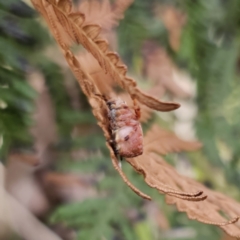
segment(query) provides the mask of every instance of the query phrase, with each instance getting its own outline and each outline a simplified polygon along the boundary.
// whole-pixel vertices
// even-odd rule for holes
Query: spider
[[[116,155],[120,156],[121,161],[123,157],[130,158],[135,157],[143,153],[143,134],[140,122],[138,121],[140,117],[140,109],[134,101],[134,109],[130,108],[125,101],[124,101],[119,98],[117,99],[113,99],[106,102],[109,111],[108,116],[110,124],[110,129],[112,140],[111,138],[111,143],[113,147],[115,154]]]
[[[104,100],[107,106],[109,123],[109,128],[110,138],[108,141],[112,148],[116,157],[120,157],[119,165],[121,166],[121,162],[123,158],[130,158],[138,156],[143,153],[143,134],[141,125],[139,121],[140,115],[140,109],[135,100],[134,101],[134,107],[132,108],[128,106],[126,102],[119,98],[109,100],[103,95],[96,94]]]

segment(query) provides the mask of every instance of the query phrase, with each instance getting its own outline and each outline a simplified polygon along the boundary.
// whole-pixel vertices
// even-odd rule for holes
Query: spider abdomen
[[[143,135],[141,125],[138,120],[136,114],[134,110],[128,107],[126,103],[120,99],[112,100],[107,102],[109,109],[109,117],[112,136],[112,140],[114,144],[115,150],[119,156],[128,158],[137,156],[143,154]]]

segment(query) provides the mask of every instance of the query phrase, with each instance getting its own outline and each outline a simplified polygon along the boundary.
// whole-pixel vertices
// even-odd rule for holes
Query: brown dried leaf
[[[228,225],[239,220],[235,216],[240,214],[236,209],[240,209],[238,204],[232,200],[220,194],[207,189],[200,184],[194,181],[184,177],[180,177],[173,167],[168,164],[158,155],[152,152],[166,153],[171,151],[194,150],[201,145],[194,143],[190,145],[174,136],[163,131],[156,132],[161,138],[154,141],[155,134],[150,132],[144,141],[149,141],[143,155],[132,159],[126,159],[134,168],[138,172],[143,175],[146,182],[149,186],[156,189],[162,193],[169,194],[168,203],[176,203],[179,211],[186,211],[189,217],[209,224],[213,224],[221,226],[228,234],[235,236],[239,236],[240,229],[235,225]],[[83,91],[87,96],[92,107],[94,116],[98,119],[98,124],[102,129],[107,140],[110,140],[109,125],[107,117],[107,106],[91,76],[82,69],[77,59],[70,50],[68,44],[64,40],[59,38],[59,29],[54,27],[55,23],[49,20],[50,16],[44,5],[39,5],[38,1],[49,1],[47,0],[32,0],[37,9],[43,12],[43,16],[47,18],[47,21],[51,26],[54,36],[61,47],[68,63],[76,77]],[[124,76],[118,73],[116,66],[108,59],[106,53],[102,52],[94,41],[88,37],[84,30],[70,20],[69,23],[76,31],[78,40],[98,61],[100,65],[105,71],[111,75],[114,80],[128,92],[133,99],[137,99],[144,104],[146,100],[148,106],[158,110],[170,110],[179,106],[177,104],[169,103],[163,103],[143,93],[137,88],[136,83],[133,79]],[[108,141],[107,146],[110,152],[112,162],[114,167],[119,173],[125,183],[135,192],[140,196],[147,199],[152,199],[131,184],[118,165],[118,161]],[[220,215],[218,211],[223,211],[226,216],[235,218],[229,221]],[[161,139],[164,138],[168,144],[162,144],[161,148],[157,148]],[[58,6],[52,5],[56,14],[58,14]],[[203,194],[203,190],[208,193],[208,200]],[[201,209],[202,203],[207,210]],[[201,201],[206,200],[199,203],[188,201]],[[224,205],[227,201],[228,204]]]
[[[108,53],[102,51],[94,41],[94,39],[96,36],[96,28],[100,29],[94,25],[92,27],[95,26],[94,34],[90,34],[92,28],[88,25],[88,28],[82,28],[70,19],[66,18],[68,20],[68,24],[64,24],[64,27],[67,29],[66,32],[72,39],[75,38],[77,43],[81,43],[98,61],[100,66],[108,73],[109,73],[116,82],[129,93],[132,99],[136,99],[143,104],[149,107],[159,111],[170,111],[179,108],[180,104],[162,102],[152,97],[148,96],[139,90],[136,86],[135,80],[129,78],[124,76],[121,71],[119,72],[116,65],[110,61],[107,55]],[[59,34],[56,33],[56,26],[54,28],[54,23],[50,22],[52,25],[52,29],[55,30],[55,37],[60,44],[64,47],[63,39],[59,39]],[[54,11],[57,16],[62,14],[62,10],[61,12],[55,4],[50,5],[54,8]],[[72,30],[75,30],[70,34],[68,32]],[[32,0],[33,3],[38,0]],[[44,1],[50,1],[48,0],[41,0]],[[70,28],[67,26],[71,26]]]
[[[92,39],[93,40],[98,36],[101,30],[100,26],[96,24],[94,25],[90,24],[92,25],[87,25],[83,27],[83,29],[88,37]]]
[[[119,73],[120,74],[124,76],[126,75],[127,71],[127,67],[125,65],[121,65],[119,66],[118,64],[117,69]]]
[[[78,10],[86,15],[87,17],[85,24],[97,24],[101,25],[102,30],[101,35],[103,38],[107,39],[109,43],[111,48],[116,50],[117,48],[117,39],[116,32],[112,29],[115,28],[118,24],[120,19],[122,19],[124,15],[123,14],[125,11],[133,1],[134,0],[118,0],[111,4],[109,0],[101,0],[103,1],[95,0],[85,0],[81,1],[79,5]]]
[[[117,53],[112,52],[108,52],[106,55],[113,64],[116,65],[118,62],[120,58],[119,57]]]
[[[124,17],[123,14],[127,9],[133,2],[133,0],[116,0],[114,4],[113,10],[114,8],[114,13],[120,17],[117,18],[122,19]]]
[[[65,53],[65,57],[68,62],[80,85],[83,91],[86,95],[88,98],[93,111],[94,116],[98,119],[98,124],[102,129],[106,138],[106,139],[110,139],[109,126],[109,125],[108,121],[106,117],[107,115],[107,107],[104,100],[101,98],[97,96],[100,95],[99,91],[95,85],[93,80],[90,75],[86,73],[80,68],[80,64],[73,54],[72,54],[70,50],[64,49]],[[111,147],[107,141],[107,146],[110,152],[111,159],[114,167],[119,173],[125,183],[135,192],[140,196],[146,199],[150,200],[151,198],[147,195],[143,193],[134,186],[131,184],[118,165],[118,160],[117,160],[112,148]]]
[[[69,18],[79,26],[82,26],[83,22],[84,24],[85,19],[85,15],[79,12],[74,12],[76,13],[72,13],[68,15]]]
[[[157,45],[157,43],[150,41],[146,41],[143,47],[143,53],[145,61],[144,62],[144,72],[148,77],[151,82],[156,86],[162,87],[164,91],[168,91],[169,92],[173,95],[180,98],[187,98],[191,97],[191,93],[190,93],[186,91],[178,84],[174,81],[174,73],[176,73],[176,68],[174,64],[169,57],[166,51],[161,47]]]
[[[178,138],[175,134],[168,131],[159,127],[155,124],[147,133],[144,140],[145,151],[148,152],[154,152],[158,153],[162,155],[165,155],[172,152],[191,151],[195,151],[201,148],[202,146],[201,142],[195,141],[190,141],[192,142],[182,140]],[[157,140],[161,139],[161,142]]]
[[[67,45],[71,45],[76,39],[72,37],[72,34],[69,34],[69,31],[65,29],[64,30],[62,26],[59,22],[58,17],[57,17],[51,4],[55,4],[54,0],[49,0],[47,1],[32,1],[33,4],[36,9],[43,15],[47,22],[56,39],[62,47],[65,43]],[[62,14],[60,11],[59,16],[61,19]],[[66,34],[66,31],[68,31],[68,34]]]
[[[151,160],[146,161],[146,158],[149,159],[149,155],[155,151],[161,154],[165,154],[169,153],[173,151],[181,151],[185,150],[192,151],[197,149],[201,147],[201,144],[198,142],[186,142],[178,138],[173,134],[167,131],[160,128],[156,124],[147,133],[144,139],[144,153],[140,156],[133,159],[127,159],[128,162],[140,173],[144,176],[146,182],[152,187],[157,189],[161,192],[167,194],[174,195],[181,198],[182,195],[188,197],[183,199],[194,201],[199,201],[204,199],[207,197],[202,196],[202,192],[198,192],[192,193],[189,191],[184,192],[178,191],[164,184],[162,184],[161,179],[158,181],[159,177],[155,175],[159,170],[155,168],[154,164],[151,164]],[[161,139],[161,143],[159,143],[158,139]]]
[[[93,108],[93,113],[98,120],[98,124],[103,128],[104,134],[107,139],[110,139],[109,124],[106,120],[107,113],[105,101],[99,97],[99,91],[95,85],[90,75],[85,72],[80,68],[80,64],[76,58],[70,50],[67,44],[63,44],[62,39],[59,39],[59,34],[51,21],[48,21],[49,24],[52,24],[53,32],[56,39],[60,45],[64,53],[66,59],[74,73],[84,93],[88,96],[90,103]],[[133,99],[138,99],[138,95],[140,96],[140,102],[144,96],[147,101],[147,96],[140,92],[136,87],[136,82],[132,79],[124,76],[124,82],[122,78],[120,83],[124,87],[128,89],[130,94]],[[150,199],[150,197],[142,193],[137,189],[128,181],[123,173],[117,164],[117,160],[109,144],[107,144],[111,152],[112,160],[114,166],[128,186],[134,191],[144,198]],[[159,107],[155,105],[160,104],[160,108],[162,108],[166,111],[168,109],[164,108],[164,104],[155,99],[149,96],[150,101],[146,103],[155,107]],[[86,46],[87,50],[90,44],[92,44],[92,40],[85,37],[86,33],[85,32],[77,37],[83,40],[82,44]],[[98,52],[92,52],[94,56],[98,59],[102,57],[108,57],[105,55],[103,56],[102,53],[97,57]],[[55,13],[59,12],[56,6],[54,5],[51,6],[55,7]],[[107,61],[103,64],[108,64],[113,65],[111,62]],[[45,14],[46,18],[51,18],[51,14],[49,15]],[[186,195],[190,198],[192,197],[196,199],[195,196]],[[169,108],[171,107],[171,104],[165,104]],[[32,0],[35,5],[37,0]],[[175,190],[172,194],[178,194]],[[181,193],[179,195],[185,195],[187,194]],[[63,25],[67,28],[67,24]],[[121,78],[121,76],[117,75],[116,76]],[[82,39],[83,35],[85,38]],[[43,8],[45,7],[43,3]],[[136,93],[141,93],[137,95]],[[45,12],[44,10],[41,11]],[[102,109],[102,111],[99,110]]]
[[[77,79],[80,86],[85,95],[87,96],[92,107],[94,116],[98,119],[98,124],[102,129],[106,138],[106,139],[110,139],[109,126],[108,120],[106,119],[107,113],[107,107],[104,100],[97,96],[101,94],[98,89],[95,85],[93,80],[90,75],[86,73],[81,69],[79,61],[77,59],[70,50],[67,46],[61,46],[65,57],[68,63],[74,74]],[[119,173],[125,183],[136,193],[140,196],[146,199],[150,200],[151,198],[147,195],[143,193],[134,186],[131,183],[127,178],[118,165],[118,161],[111,147],[107,141],[107,146],[110,152],[112,162],[114,167]]]
[[[70,13],[72,9],[72,4],[71,0],[57,0],[57,5],[61,10],[67,12],[65,13]]]
[[[139,102],[147,106],[152,109],[159,111],[165,112],[174,110],[179,108],[180,106],[180,104],[169,102],[164,102],[160,101],[153,97],[144,93],[140,90],[137,88],[136,87],[133,91],[134,94],[133,95]]]
[[[85,53],[78,54],[78,59],[82,68],[85,72],[89,73],[92,78],[97,86],[97,87],[102,94],[111,98],[110,94],[112,93],[112,89],[113,83],[112,79],[110,75],[105,73],[101,68],[96,60],[90,53],[87,52]]]
[[[84,0],[86,1],[81,1],[78,7],[78,10],[86,15],[86,20],[85,24],[97,24],[101,25],[102,29],[105,30],[110,30],[116,26],[117,26],[119,21],[123,16],[124,12],[133,1],[134,0],[125,0],[117,1],[112,7],[109,0],[97,1],[99,0],[87,0],[89,1]]]
[[[95,41],[95,42],[101,50],[101,51],[105,53],[107,51],[108,47],[108,42],[105,40],[99,40]]]
[[[228,197],[222,194],[208,189],[199,183],[198,183],[193,180],[186,177],[181,177],[181,182],[179,179],[180,176],[176,173],[172,173],[171,172],[172,184],[179,187],[184,190],[185,190],[194,186],[203,191],[209,196],[200,206],[197,202],[194,205],[190,202],[187,206],[183,201],[179,201],[171,197],[167,197],[167,204],[176,204],[179,211],[185,211],[190,219],[195,219],[201,222],[209,224],[218,225],[231,236],[240,237],[240,231],[239,224],[233,225],[227,225],[226,217],[234,219],[230,220],[231,221],[236,222],[240,213],[240,204]],[[165,172],[164,175],[170,173],[166,169],[167,166],[162,166]],[[176,174],[175,177],[172,176]]]
[[[171,166],[160,156],[157,154],[164,155],[171,152],[188,151],[193,151],[199,149],[202,145],[198,142],[189,142],[181,140],[172,133],[169,132],[154,125],[148,132],[144,138],[145,144],[144,143],[145,149],[144,154],[138,157],[131,159],[126,159],[136,170],[144,176],[145,181],[149,186],[157,189],[162,193],[169,193],[175,189],[175,191],[193,193],[196,189],[200,192],[204,192],[207,196],[205,200],[200,202],[188,201],[178,198],[175,195],[167,194],[167,204],[176,204],[179,211],[187,212],[189,219],[195,219],[201,222],[208,224],[218,225],[231,236],[240,236],[240,227],[236,225],[228,225],[237,222],[240,215],[240,204],[225,195],[219,193],[208,189],[199,183],[192,179],[179,175],[173,167]]]

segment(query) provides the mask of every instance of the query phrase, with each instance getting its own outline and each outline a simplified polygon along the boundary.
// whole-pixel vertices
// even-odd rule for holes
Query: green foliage
[[[1,148],[0,156],[5,156],[11,147],[31,147],[33,143],[28,129],[34,124],[32,120],[32,114],[34,110],[34,104],[37,94],[29,84],[26,79],[28,73],[35,69],[41,70],[46,80],[46,83],[50,93],[56,113],[56,118],[61,138],[66,138],[70,139],[71,130],[74,124],[82,121],[84,115],[78,113],[77,110],[73,110],[63,82],[64,79],[61,68],[43,55],[42,52],[44,47],[51,43],[47,32],[35,18],[37,15],[35,11],[24,3],[16,0],[9,1],[0,1],[0,59],[0,137],[3,137],[3,145]]]
[[[152,11],[156,2],[157,1],[146,1],[138,0],[133,2],[133,3],[125,13],[125,17],[120,23],[118,30],[119,43],[121,56],[124,56],[128,64],[131,65],[134,58],[141,58],[141,52],[142,46],[145,40],[151,39],[155,39],[165,46],[168,46],[168,42],[167,40],[168,34],[163,23],[152,14]]]
[[[73,203],[59,206],[53,213],[50,220],[55,223],[60,222],[78,231],[78,239],[109,239],[139,240],[156,239],[174,240],[178,238],[173,234],[166,235],[166,231],[159,230],[157,236],[153,234],[155,229],[151,226],[146,217],[143,200],[137,196],[128,188],[114,169],[112,165],[102,132],[96,125],[96,121],[84,96],[80,95],[81,110],[73,110],[64,83],[64,78],[61,67],[42,55],[43,48],[51,43],[47,33],[34,18],[35,12],[22,3],[16,0],[0,1],[0,141],[3,135],[3,143],[0,156],[6,155],[10,147],[17,145],[32,145],[32,140],[28,132],[29,127],[33,124],[31,117],[34,107],[33,103],[38,94],[29,85],[26,80],[26,74],[34,67],[42,71],[54,105],[59,135],[59,150],[62,160],[56,163],[56,169],[62,172],[87,173],[104,176],[95,186],[98,191],[99,196],[79,203]],[[204,148],[200,155],[190,155],[190,159],[196,162],[205,162],[204,166],[194,162],[196,168],[207,168],[208,172],[201,169],[202,175],[211,174],[211,165],[225,173],[224,177],[230,182],[238,186],[240,181],[240,145],[239,104],[240,89],[239,84],[240,4],[239,0],[226,1],[216,0],[209,1],[191,0],[152,1],[136,0],[127,12],[118,30],[120,50],[130,67],[136,63],[140,63],[142,43],[147,39],[155,39],[166,48],[179,66],[186,69],[196,80],[198,88],[198,95],[196,100],[199,110],[196,122],[196,130],[199,138],[204,144]],[[153,15],[154,3],[174,4],[187,13],[188,19],[186,26],[184,27],[180,51],[174,54],[168,42],[168,34],[162,22]],[[220,232],[216,228],[188,220],[184,213],[176,213],[175,208],[167,207],[163,210],[173,230],[191,228],[195,233],[181,239],[198,240],[206,238],[211,240],[220,239]],[[160,206],[165,207],[164,198],[160,196],[158,192],[148,188],[143,182],[142,178],[132,170],[130,166],[124,163],[123,168],[132,183],[153,197]],[[100,150],[102,157],[89,157],[84,161],[71,161],[69,150],[83,149],[90,154]],[[71,136],[73,126],[86,131],[75,138]],[[132,220],[128,216],[129,211],[136,211],[136,217]],[[174,164],[171,156],[167,156],[166,160]],[[201,176],[202,179],[213,180],[207,176]],[[150,123],[143,126],[147,129]]]
[[[89,199],[79,203],[75,203],[64,205],[58,208],[52,216],[51,221],[54,222],[61,222],[72,228],[77,229],[78,233],[78,239],[90,239],[94,240],[103,239],[114,239],[115,236],[121,239],[131,240],[132,239],[145,239],[140,236],[148,233],[145,231],[143,232],[139,230],[138,224],[141,222],[146,224],[146,218],[144,221],[144,211],[142,208],[143,200],[136,195],[129,189],[125,185],[120,177],[112,167],[111,160],[107,157],[103,157],[99,158],[94,158],[83,161],[72,163],[69,161],[64,161],[58,165],[60,170],[65,172],[82,173],[86,174],[89,173],[97,175],[103,175],[104,177],[99,181],[95,187],[98,189],[99,196],[93,199]],[[143,181],[130,167],[124,163],[124,170],[134,184],[139,185]],[[136,211],[137,215],[135,221],[133,222],[128,219],[127,214],[129,210]],[[146,184],[139,186],[143,191],[150,192]],[[149,234],[147,239],[151,239],[151,231]]]
[[[27,134],[27,129],[31,123],[30,113],[32,112],[33,108],[33,101],[35,97],[35,93],[31,87],[22,79],[23,75],[21,73],[17,74],[13,70],[9,70],[4,68],[0,68],[0,73],[4,80],[0,88],[1,104],[2,108],[1,110],[0,127],[0,132],[4,135],[4,139],[5,145],[13,141],[21,141],[26,142],[29,140],[29,136]]]
[[[56,115],[56,120],[58,127],[59,132],[61,137],[65,138],[69,137],[73,123],[77,123],[79,119],[76,115],[80,115],[77,111],[73,111],[73,110],[70,104],[70,100],[68,94],[67,96],[66,88],[64,85],[64,77],[62,73],[62,69],[55,63],[46,58],[38,62],[38,67],[43,73],[46,80],[46,84],[52,99]]]
[[[179,63],[187,68],[197,80],[198,90],[198,94],[197,103],[199,107],[199,112],[196,123],[196,127],[199,138],[204,142],[204,151],[208,160],[216,166],[223,168],[227,178],[230,182],[238,185],[240,180],[239,176],[240,166],[239,162],[240,158],[240,144],[238,139],[240,135],[239,114],[239,104],[237,99],[240,94],[239,82],[240,78],[239,71],[239,60],[240,46],[239,42],[240,32],[240,17],[239,13],[240,9],[240,5],[239,1],[223,2],[225,1],[216,0],[209,3],[201,1],[185,1],[180,4],[188,15],[188,21],[183,33],[181,49],[177,56]],[[229,153],[230,157],[225,157],[224,151]],[[225,150],[223,148],[224,144]]]
[[[30,136],[28,133],[28,128],[32,123],[30,115],[33,110],[33,102],[36,96],[35,92],[29,85],[26,80],[26,73],[31,68],[30,61],[32,58],[32,52],[36,51],[38,47],[43,46],[46,42],[45,34],[40,26],[37,22],[32,20],[34,13],[34,11],[21,2],[15,1],[10,1],[7,3],[4,1],[0,1],[0,46],[1,50],[0,55],[0,100],[1,104],[0,109],[0,134],[3,138],[3,144],[0,155],[4,155],[10,146],[17,145],[28,145],[32,142]]]

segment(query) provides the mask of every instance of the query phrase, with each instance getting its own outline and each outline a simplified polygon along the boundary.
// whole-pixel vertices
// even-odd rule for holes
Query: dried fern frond
[[[71,12],[72,6],[70,1],[64,0],[60,0],[56,2],[53,0],[32,0],[33,4],[42,14],[45,17],[56,40],[60,46],[69,65],[76,77],[83,91],[87,96],[92,107],[94,116],[97,118],[99,126],[102,128],[106,139],[110,139],[109,126],[107,118],[107,107],[105,101],[100,97],[101,93],[97,87],[91,75],[84,71],[76,57],[70,49],[68,38],[77,43],[81,43],[98,61],[100,65],[122,88],[126,90],[133,99],[137,99],[142,103],[155,110],[166,111],[173,110],[179,106],[173,103],[164,103],[143,93],[138,89],[134,80],[125,76],[127,67],[123,64],[119,65],[119,57],[114,53],[107,51],[108,46],[105,41],[97,38],[101,27],[94,25],[89,25],[81,27],[85,16],[81,13]],[[218,213],[222,211],[229,217],[234,217],[240,213],[234,208],[240,205],[228,198],[207,189],[193,180],[177,175],[179,174],[156,153],[165,154],[172,151],[193,150],[200,148],[200,144],[194,141],[190,144],[179,139],[174,135],[162,130],[155,130],[154,127],[145,138],[146,149],[143,155],[132,159],[126,159],[134,168],[138,172],[143,175],[147,184],[161,192],[169,195],[168,199],[168,203],[176,203],[179,210],[187,212],[189,217],[210,224],[220,225],[228,234],[235,236],[239,236],[239,227],[229,224],[237,222],[238,218],[228,221]],[[110,152],[113,165],[119,173],[123,180],[132,190],[145,199],[151,199],[148,195],[144,194],[130,183],[118,165],[118,161],[108,141],[107,146]],[[203,200],[204,206],[210,211],[210,215],[203,209],[201,209],[202,204],[194,202],[185,201],[181,200],[199,201]],[[207,195],[203,195],[203,190],[209,194],[209,198],[205,200]],[[62,29],[68,37],[62,37]],[[227,209],[223,204],[228,201]],[[195,192],[196,189],[201,191]]]
[[[183,192],[180,190],[172,189],[171,180],[167,178],[163,179],[162,171],[150,156],[152,153],[156,152],[162,155],[166,155],[168,153],[182,151],[193,151],[199,149],[202,145],[198,142],[188,142],[178,139],[174,134],[160,128],[156,124],[146,133],[144,140],[144,154],[133,159],[126,159],[137,171],[143,175],[146,183],[151,187],[155,188],[161,192],[167,194],[173,195],[179,198],[182,198],[186,200],[196,201],[200,201],[206,199],[206,195],[203,195],[203,191],[193,192],[191,188],[185,191],[187,192]],[[145,160],[148,159],[148,161]]]
[[[157,89],[159,92],[159,88],[163,88],[162,89],[159,93],[169,92],[173,95],[180,98],[187,98],[191,97],[191,94],[180,87],[174,80],[174,73],[176,72],[176,68],[165,50],[160,46],[156,43],[152,41],[146,41],[143,46],[144,64],[144,72]]]
[[[229,225],[238,221],[240,214],[240,204],[228,197],[218,192],[207,189],[206,187],[192,179],[182,176],[176,172],[176,170],[165,161],[161,156],[172,152],[191,151],[199,149],[202,144],[196,141],[190,142],[179,139],[176,135],[158,127],[155,124],[148,132],[144,138],[145,144],[145,150],[144,154],[133,159],[126,159],[134,168],[144,176],[146,182],[149,186],[157,189],[162,193],[167,193],[166,199],[168,204],[176,204],[179,211],[186,212],[190,219],[194,219],[207,224],[218,225],[227,233],[232,236],[240,237],[240,225]],[[190,195],[191,202],[182,200],[181,198],[175,196],[173,188],[178,190],[179,192],[183,192],[183,198],[187,200],[187,192],[192,193],[197,189],[200,191],[194,194],[199,195],[196,199],[207,197],[204,201],[199,202],[195,202]],[[205,195],[199,194],[203,191]]]
[[[114,5],[111,5],[110,1],[108,0],[99,1],[97,0],[83,0],[85,1],[81,1],[77,8],[81,13],[85,14],[85,20],[84,25],[93,24],[98,24],[101,26],[102,30],[108,30],[108,31],[117,26],[119,22],[119,20],[123,18],[123,14],[128,7],[132,4],[133,0],[120,0],[116,1]]]
[[[104,135],[106,139],[110,139],[110,136],[108,123],[106,120],[107,112],[107,108],[105,103],[103,99],[96,96],[101,95],[98,89],[95,85],[90,75],[86,73],[81,69],[80,64],[76,57],[72,53],[67,43],[65,44],[59,37],[59,33],[57,27],[53,32],[54,37],[60,46],[69,65],[72,71],[77,79],[80,86],[85,95],[88,97],[94,115],[98,121],[98,125],[103,129]],[[150,200],[151,198],[147,195],[143,193],[131,184],[118,165],[118,161],[111,147],[107,141],[107,147],[109,148],[112,161],[114,167],[119,173],[125,183],[135,192],[140,196],[146,199]],[[33,3],[36,9],[38,9],[47,19],[48,24],[52,24],[51,21],[51,13],[49,17],[45,6],[46,2],[39,0],[41,1],[34,0]],[[55,23],[49,27],[54,30]],[[49,7],[49,4],[46,6]]]
[[[196,187],[201,190],[206,194],[207,194],[208,198],[200,204],[196,203],[192,204],[191,202],[187,205],[182,201],[177,200],[171,197],[167,197],[167,204],[176,204],[177,208],[181,211],[185,211],[190,219],[195,219],[201,222],[208,224],[218,225],[226,232],[230,235],[236,237],[240,238],[240,227],[239,223],[234,225],[228,225],[229,223],[233,223],[238,221],[239,217],[235,217],[240,215],[240,204],[229,197],[215,191],[210,190],[198,183],[191,179],[181,176],[181,181],[179,181],[179,176],[175,174],[175,178],[172,183],[173,185],[178,186],[183,190],[189,189],[189,187]],[[232,218],[232,220],[226,221],[226,217],[228,218]]]
[[[105,73],[101,68],[96,60],[91,54],[87,52],[82,52],[78,54],[77,58],[79,61],[82,68],[85,72],[89,73],[94,81],[94,82],[101,93],[106,96],[109,96],[109,98],[114,98],[118,97],[122,99],[126,102],[129,107],[133,107],[133,102],[131,98],[128,94],[124,92],[117,95],[114,91],[115,84],[114,83],[110,75]],[[140,104],[141,111],[141,115],[140,122],[146,122],[151,118],[153,110],[149,108],[144,105]],[[148,92],[151,93],[153,89],[155,93],[155,90],[159,87],[155,86]]]
[[[84,71],[90,74],[101,94],[102,94],[109,97],[110,98],[114,97],[114,96],[110,94],[113,92],[113,88],[114,84],[110,75],[105,73],[104,71],[99,65],[97,61],[90,53],[86,52],[82,52],[78,54],[77,53],[77,58],[79,61],[81,66]]]
[[[172,152],[191,151],[195,151],[201,148],[202,144],[198,141],[194,141],[188,142],[190,141],[184,141],[178,138],[175,134],[163,129],[156,125],[153,125],[151,129],[148,131],[144,140],[144,144],[146,152],[156,152],[160,154],[161,155],[165,155]],[[159,139],[161,139],[161,142],[159,142]]]
[[[101,68],[95,58],[89,53],[79,53],[77,57],[83,70],[88,73],[92,78],[97,87],[102,94],[106,96],[109,96],[109,98],[114,98],[118,97],[122,99],[127,102],[128,107],[133,107],[133,103],[131,97],[126,93],[121,93],[117,95],[114,91],[114,86],[115,86],[110,75],[105,73]],[[141,104],[140,106],[141,110],[141,115],[140,122],[147,122],[151,117],[153,110]]]
[[[65,0],[59,1],[56,7],[52,2],[54,1],[44,0],[33,0],[33,3],[38,10],[43,14],[43,16],[47,17],[47,21],[53,31],[54,36],[64,53],[64,55],[68,63],[76,77],[83,91],[88,98],[91,105],[93,109],[93,113],[98,120],[99,126],[103,129],[106,139],[111,139],[111,135],[109,129],[109,124],[107,118],[107,112],[106,105],[103,99],[97,96],[101,95],[93,80],[90,75],[82,70],[79,62],[70,49],[67,43],[60,37],[61,29],[58,31],[57,24],[51,19],[59,19],[56,14],[55,18],[52,17],[54,7],[58,9],[55,13],[59,11],[61,16],[62,12],[61,10],[65,9],[69,17],[77,15],[77,13],[70,13],[72,7],[70,2]],[[118,165],[118,161],[115,156],[112,148],[108,142],[107,145],[110,151],[112,161],[114,166],[119,173],[122,178],[131,189],[141,196],[147,199],[150,199],[150,197],[142,193],[131,184],[121,170]],[[152,105],[153,104],[161,105],[156,107],[165,111],[171,110],[169,109],[175,104],[167,103],[163,103],[151,97],[141,93],[140,96],[146,98],[146,101],[150,101]],[[63,28],[70,27],[63,21],[59,21]],[[123,82],[126,86],[129,81],[125,78]],[[135,80],[134,83],[135,91],[139,91],[136,87]],[[85,36],[88,41],[91,42],[91,38],[90,40]],[[167,109],[161,106],[167,106]],[[113,59],[116,57],[112,54]],[[106,62],[111,65],[111,62]],[[67,17],[63,19],[67,20]],[[177,195],[176,191],[175,193],[176,197]],[[195,195],[192,196],[194,199]],[[130,88],[132,86],[128,85]],[[65,32],[68,34],[68,31]]]
[[[115,85],[113,81],[112,80],[111,76],[103,71],[96,60],[90,53],[84,52],[85,53],[80,53],[77,57],[83,70],[89,74],[92,78],[97,87],[102,94],[106,96],[110,96],[110,98],[114,98],[118,97],[125,101],[130,108],[133,107],[133,103],[131,97],[126,93],[121,93],[117,95],[114,91],[114,87]],[[153,110],[141,104],[140,106],[141,110],[141,115],[140,122],[147,122],[150,118],[152,114]]]
[[[88,98],[94,115],[98,121],[98,125],[103,129],[104,135],[106,139],[110,139],[109,125],[107,117],[107,107],[103,98],[97,96],[101,95],[97,87],[95,86],[94,81],[90,75],[82,70],[78,61],[69,49],[67,49],[63,48],[63,49],[65,53],[65,57],[77,79],[83,91]],[[118,164],[118,160],[115,155],[112,148],[109,143],[108,141],[106,144],[110,152],[110,156],[114,167],[119,173],[123,180],[135,193],[144,198],[150,200],[151,198],[147,195],[143,193],[130,183],[130,182],[122,171]]]
[[[136,99],[141,103],[153,109],[160,111],[170,111],[179,108],[180,104],[174,103],[162,102],[144,93],[138,88],[135,80],[126,76],[127,68],[121,61],[117,53],[108,51],[108,43],[104,39],[98,38],[101,28],[99,25],[91,24],[83,26],[85,15],[81,13],[72,11],[72,5],[70,1],[66,0],[54,1],[56,0],[31,0],[35,6],[46,18],[55,37],[59,44],[63,47],[69,44],[69,39],[71,39],[74,43],[81,44],[96,58],[100,65],[122,88],[128,92],[132,99]],[[65,29],[65,35],[62,34],[62,29]]]

